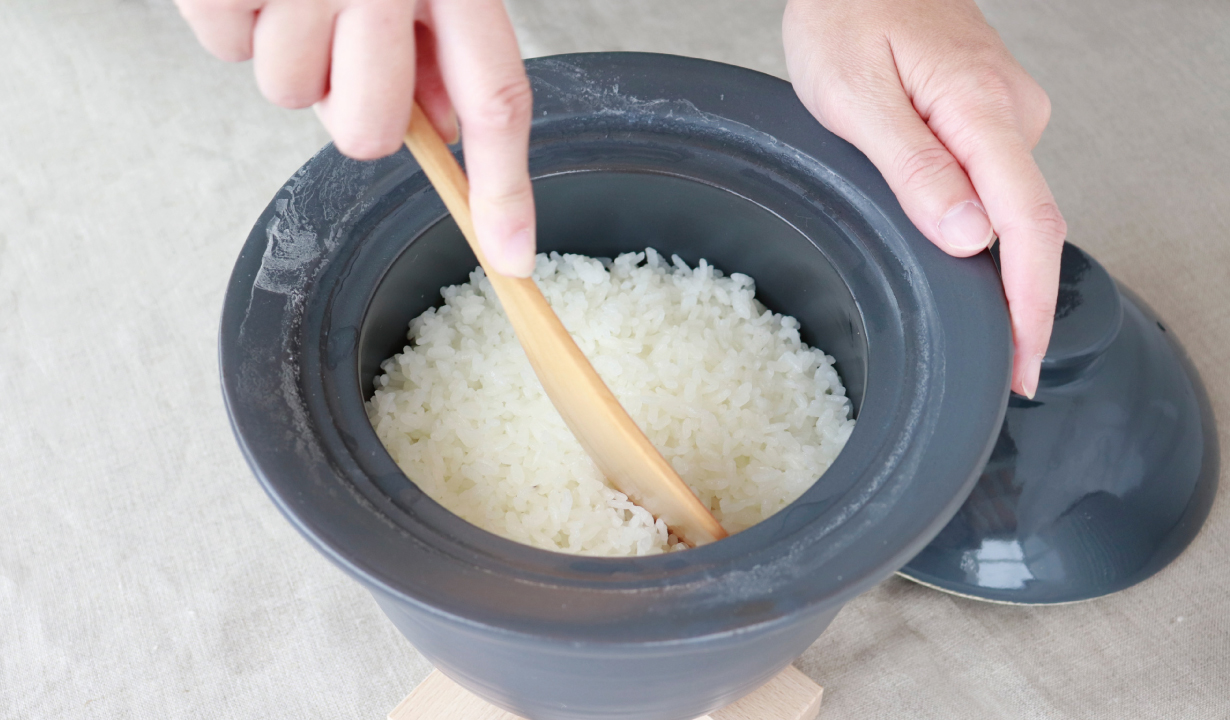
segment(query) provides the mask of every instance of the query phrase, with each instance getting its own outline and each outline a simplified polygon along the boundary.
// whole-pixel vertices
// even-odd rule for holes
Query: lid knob
[[[1123,310],[1119,291],[1114,280],[1100,264],[1077,246],[1065,242],[1062,253],[1059,289],[1052,333],[1047,353],[1043,361],[1041,383],[1052,385],[1069,381],[1101,356],[1117,337],[1122,323]]]

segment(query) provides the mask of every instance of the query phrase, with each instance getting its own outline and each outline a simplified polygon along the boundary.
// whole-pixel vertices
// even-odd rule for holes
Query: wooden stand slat
[[[789,666],[767,683],[743,698],[699,720],[814,720],[818,717],[822,698],[823,688],[793,666]]]
[[[754,692],[734,703],[696,720],[815,720],[818,716],[822,695],[822,688],[793,666],[788,667]],[[404,699],[388,716],[388,720],[522,720],[516,716],[492,705],[465,690],[438,670],[434,671]]]

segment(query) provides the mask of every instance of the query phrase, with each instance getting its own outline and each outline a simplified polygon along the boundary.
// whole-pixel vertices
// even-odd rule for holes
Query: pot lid
[[[1070,243],[1065,244],[1054,333],[1034,400],[1012,395],[991,458],[964,506],[931,544],[900,571],[903,576],[935,588],[977,599],[1018,604],[1050,604],[1081,601],[1110,594],[1147,579],[1177,557],[1195,536],[1211,508],[1218,476],[1218,442],[1208,395],[1175,336],[1143,302],[1121,286],[1091,256]]]

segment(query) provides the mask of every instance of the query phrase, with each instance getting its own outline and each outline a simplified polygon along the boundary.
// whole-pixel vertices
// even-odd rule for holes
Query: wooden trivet
[[[815,720],[818,716],[823,688],[793,666],[789,666],[770,681],[742,699],[697,720]],[[388,720],[522,720],[517,716],[498,708],[479,698],[455,683],[438,670],[434,671],[408,695],[388,716]]]

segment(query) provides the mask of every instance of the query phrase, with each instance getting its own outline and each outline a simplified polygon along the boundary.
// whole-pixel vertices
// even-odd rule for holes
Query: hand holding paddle
[[[416,103],[405,142],[446,205],[486,273],[546,393],[582,446],[609,480],[628,497],[661,520],[682,540],[695,547],[726,537],[724,529],[639,429],[582,353],[531,278],[514,278],[492,271],[476,237],[468,203],[469,191],[467,178],[438,132]]]

